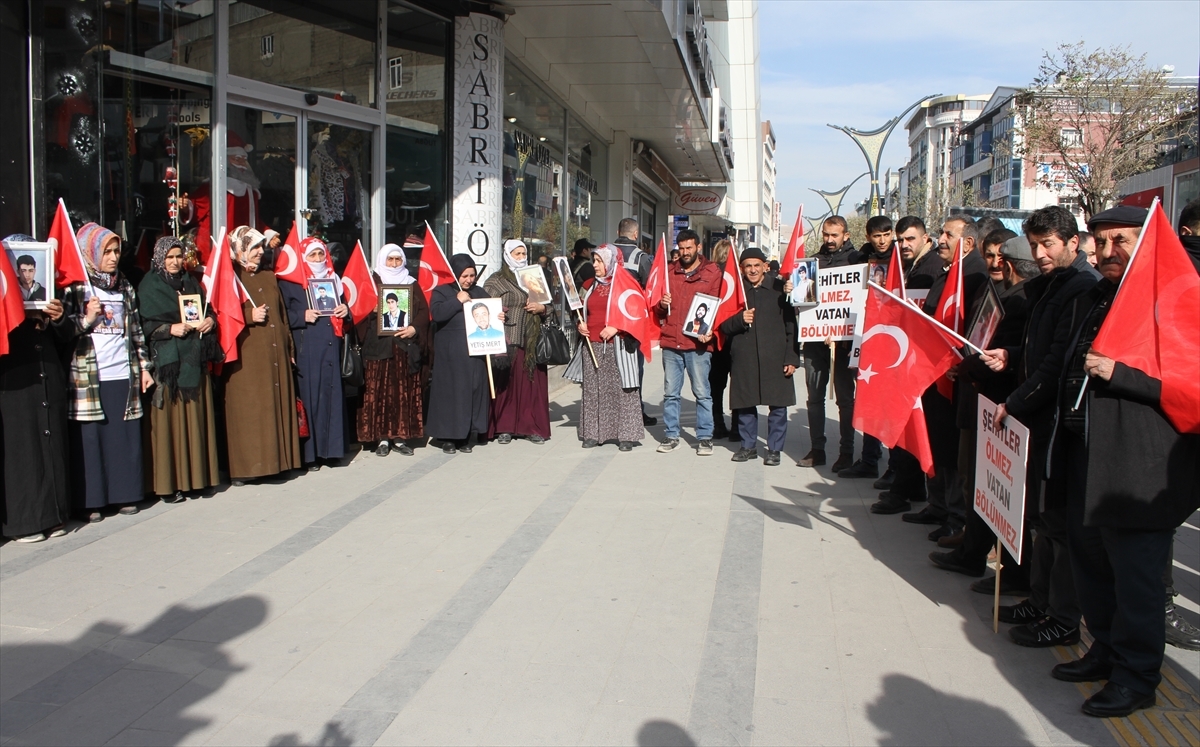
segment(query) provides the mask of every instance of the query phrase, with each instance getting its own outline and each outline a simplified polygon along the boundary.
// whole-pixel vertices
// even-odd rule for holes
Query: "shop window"
[[[257,202],[253,217],[254,226],[260,230],[269,228],[286,237],[295,218],[295,194],[297,121],[295,117],[261,109],[230,105],[228,109],[228,126],[227,143],[239,157],[230,157],[227,164],[227,185],[231,192],[246,192],[242,184],[257,191]],[[239,146],[245,153],[244,157],[236,150]],[[231,223],[230,228],[236,227],[236,223]]]
[[[607,145],[580,124],[574,117],[570,117],[568,123],[568,197],[567,208],[568,224],[565,250],[570,251],[578,239],[585,238],[599,245],[607,219],[606,209]]]
[[[0,77],[0,100],[12,103],[12,107],[0,121],[0,206],[0,237],[16,233],[45,234],[34,230],[31,224],[31,189],[29,165],[29,107],[31,98],[28,88],[28,59],[26,55],[26,4],[0,4],[0,68],[11,72]]]
[[[320,237],[331,244],[330,250],[336,265],[339,258],[333,243],[340,244],[345,259],[359,240],[370,247],[370,199],[372,180],[371,137],[369,131],[316,121],[310,118],[308,122],[308,209],[306,214],[309,234]]]
[[[502,237],[523,239],[529,249],[531,262],[543,256],[550,258],[563,254],[566,242],[562,214],[565,177],[563,143],[565,110],[513,66],[505,66],[505,124],[503,166],[503,204]]]

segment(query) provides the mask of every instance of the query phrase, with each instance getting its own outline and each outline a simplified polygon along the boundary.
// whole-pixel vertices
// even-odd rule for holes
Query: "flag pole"
[[[995,551],[996,553],[994,587],[993,622],[993,630],[994,634],[998,633],[999,618],[999,605],[1001,590],[1001,573],[1003,566],[1002,558],[1003,560],[1001,541],[997,539]]]
[[[58,201],[61,209],[66,220],[68,229],[71,232],[73,239],[72,243],[78,259],[79,265],[84,271],[85,283],[88,289],[87,299],[95,296],[94,286],[87,271],[87,265],[84,261],[78,242],[73,225],[70,220],[69,214],[66,208],[64,199],[61,196]]]
[[[664,275],[663,279],[664,287],[664,292],[668,295],[670,294],[669,281],[669,256],[664,256]],[[667,252],[667,247],[665,239],[665,233],[663,233],[661,246],[664,252]],[[670,304],[668,304],[666,308],[668,318],[670,315]]]
[[[982,355],[984,351],[972,343],[960,334],[952,330],[934,318],[924,313],[917,310],[921,318],[936,326],[951,337],[960,342],[965,346]],[[905,301],[873,281],[868,281],[869,285],[883,293],[892,299],[902,303],[906,303]],[[911,307],[913,304],[906,304]]]
[[[1159,206],[1160,202],[1159,198],[1155,197],[1149,210],[1130,258],[1120,282],[1112,303],[1114,304],[1119,294],[1125,279],[1128,275],[1129,269],[1132,265],[1140,249],[1154,211]],[[1078,410],[1086,393],[1091,376],[1086,376],[1084,380],[1076,400],[1072,408],[1073,412]]]

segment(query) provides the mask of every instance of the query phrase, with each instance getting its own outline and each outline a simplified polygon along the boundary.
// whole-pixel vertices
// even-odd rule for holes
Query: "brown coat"
[[[273,475],[302,466],[296,407],[296,397],[291,364],[295,351],[282,296],[274,272],[264,271],[252,274],[238,266],[236,272],[256,305],[268,305],[268,319],[263,325],[250,322],[253,306],[248,301],[242,309],[248,324],[238,337],[239,359],[224,366],[226,430],[231,479],[244,479]]]

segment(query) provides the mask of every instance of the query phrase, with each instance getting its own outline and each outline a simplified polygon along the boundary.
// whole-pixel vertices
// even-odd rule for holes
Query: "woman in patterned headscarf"
[[[66,314],[76,325],[77,336],[69,376],[71,391],[68,405],[74,460],[73,475],[77,496],[81,498],[90,522],[103,520],[102,510],[110,505],[120,505],[119,514],[136,514],[144,494],[142,448],[142,394],[154,385],[152,360],[144,338],[137,295],[131,284],[117,269],[121,251],[120,238],[111,231],[93,222],[79,228],[77,238],[91,285],[80,283],[68,288],[64,300]]]
[[[592,448],[609,441],[618,441],[620,451],[630,451],[644,436],[636,355],[637,341],[608,324],[608,311],[613,273],[624,271],[620,263],[621,253],[619,248],[611,244],[606,244],[594,250],[592,259],[596,282],[587,293],[584,306],[585,320],[578,325],[579,333],[592,341],[599,368],[594,367],[589,356],[584,356],[581,405],[578,432],[584,448]]]
[[[198,312],[203,308],[203,291],[197,279],[185,269],[184,246],[175,236],[159,238],[154,248],[151,270],[139,284],[141,323],[155,364],[156,389],[151,400],[149,448],[153,492],[169,504],[185,501],[185,492],[198,491],[219,484],[216,424],[209,365],[221,359],[215,316],[211,310],[196,322],[188,323],[181,318],[181,296],[194,295],[200,297]]]

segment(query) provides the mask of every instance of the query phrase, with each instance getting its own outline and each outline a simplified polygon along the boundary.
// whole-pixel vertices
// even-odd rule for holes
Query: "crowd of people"
[[[1176,612],[1171,580],[1173,531],[1200,506],[1200,436],[1177,432],[1159,407],[1159,381],[1091,350],[1145,221],[1145,209],[1122,206],[1096,214],[1082,233],[1070,211],[1048,206],[1027,217],[1020,235],[994,220],[953,215],[932,235],[919,217],[871,217],[859,249],[839,215],[824,220],[816,263],[822,269],[869,263],[887,265],[897,251],[908,290],[927,292],[922,310],[933,314],[961,251],[962,300],[968,315],[994,289],[1005,316],[982,354],[967,355],[953,371],[953,392],[931,387],[922,400],[935,469],[927,476],[915,456],[895,447],[884,453],[880,439],[865,433],[855,459],[853,342],[799,341],[791,282],[761,250],[718,242],[706,256],[697,233],[681,230],[665,268],[667,292],[649,305],[664,370],[662,454],[683,448],[682,389],[686,375],[695,403],[695,454],[711,457],[715,438],[737,443],[732,461],[780,465],[800,370],[805,381],[809,450],[796,464],[813,469],[826,465],[825,405],[831,382],[838,413],[838,453],[829,470],[838,479],[872,479],[882,492],[870,511],[930,527],[934,566],[976,578],[971,590],[992,594],[996,576],[983,577],[995,536],[972,507],[978,396],[1002,403],[995,416],[1016,418],[1030,429],[1025,528],[1032,548],[1019,563],[1004,555],[1001,593],[1028,597],[998,611],[1014,643],[1035,648],[1076,643],[1084,619],[1095,641],[1085,658],[1055,667],[1052,676],[1066,681],[1109,681],[1083,708],[1096,716],[1122,715],[1153,704],[1165,643],[1200,650],[1200,633]],[[163,237],[154,247],[150,270],[134,285],[121,263],[122,240],[112,231],[90,222],[77,235],[89,282],[70,285],[8,335],[10,352],[0,358],[0,425],[3,441],[4,535],[23,543],[63,535],[72,515],[94,523],[114,514],[134,515],[149,493],[171,504],[210,495],[219,484],[281,479],[341,463],[354,442],[382,457],[411,454],[427,440],[447,453],[469,453],[482,442],[543,444],[551,437],[547,365],[539,350],[556,311],[532,299],[518,276],[531,257],[519,239],[504,242],[503,265],[480,285],[474,260],[464,253],[449,256],[453,277],[400,310],[395,296],[354,325],[328,247],[317,237],[304,238],[297,248],[311,281],[329,281],[339,294],[319,307],[300,284],[275,277],[269,255],[278,238],[241,225],[229,234],[234,271],[246,295],[236,360],[226,362],[204,290],[179,237]],[[612,245],[577,241],[568,264],[581,298],[575,361],[582,393],[576,434],[585,450],[611,443],[630,452],[654,424],[641,395],[647,345],[615,320],[614,284],[626,273],[645,290],[655,258],[640,248],[638,223],[625,218]],[[489,312],[482,299],[500,299],[505,356],[470,355],[465,308]],[[374,257],[373,276],[379,287],[414,285],[404,247],[387,243]],[[740,271],[740,311],[710,321],[697,295],[728,300],[727,267]],[[1178,231],[1200,272],[1200,202],[1184,209]],[[361,375],[346,372],[346,347],[352,344],[361,356]],[[766,449],[759,453],[759,407],[767,407]]]

